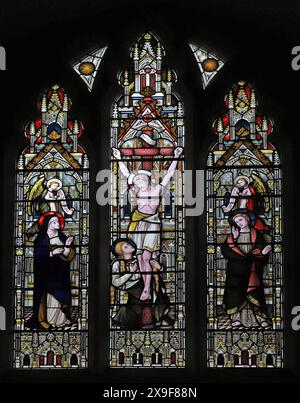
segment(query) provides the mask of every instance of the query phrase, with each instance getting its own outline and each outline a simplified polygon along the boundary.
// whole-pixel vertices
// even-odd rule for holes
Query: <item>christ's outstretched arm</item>
[[[112,150],[113,156],[118,160],[118,164],[123,175],[127,178],[130,176],[130,173],[128,169],[126,164],[122,161],[121,160],[121,153],[118,149],[113,147]]]
[[[169,167],[167,173],[164,177],[161,182],[161,186],[165,187],[166,186],[167,186],[171,179],[174,175],[177,167],[178,161],[176,160],[174,160]],[[174,158],[178,158],[182,153],[184,148],[178,147],[174,150]]]

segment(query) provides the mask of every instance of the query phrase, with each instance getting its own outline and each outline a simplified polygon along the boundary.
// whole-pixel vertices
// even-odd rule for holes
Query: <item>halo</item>
[[[231,226],[232,226],[235,224],[234,220],[234,216],[237,215],[247,215],[249,218],[249,223],[252,228],[255,224],[256,222],[256,217],[255,213],[246,209],[235,209],[229,213],[228,221]]]
[[[53,178],[47,181],[47,185],[46,185],[49,190],[49,186],[50,187],[52,183],[57,183],[59,185],[59,189],[61,189],[62,185],[62,181],[58,178]]]
[[[133,173],[131,173],[128,178],[128,184],[132,185],[133,184],[133,180],[135,176],[135,174]]]
[[[244,179],[248,185],[250,184],[251,180],[250,178],[245,175],[238,175],[234,180],[234,184],[237,185],[237,183],[240,179]]]
[[[137,247],[134,241],[130,239],[126,238],[119,238],[115,240],[114,240],[111,246],[111,251],[114,256],[118,257],[118,254],[117,254],[115,249],[118,244],[122,242],[124,242],[129,243],[133,248],[134,246],[136,252]]]
[[[45,213],[39,218],[38,222],[40,226],[43,226],[45,218],[49,216],[53,216],[51,218],[55,217],[56,216],[59,220],[60,228],[63,229],[65,224],[65,222],[64,218],[61,214],[57,212],[51,212],[53,211]]]
[[[139,170],[135,173],[131,173],[128,178],[128,184],[132,185],[133,183],[134,177],[140,174],[143,174],[148,176],[151,177],[151,172],[146,170]]]

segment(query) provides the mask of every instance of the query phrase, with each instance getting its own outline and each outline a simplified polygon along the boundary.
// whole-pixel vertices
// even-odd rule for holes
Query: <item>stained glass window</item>
[[[206,89],[206,88],[221,69],[224,65],[224,61],[214,53],[211,52],[194,44],[189,43],[189,45],[194,55],[201,73],[201,77],[203,88]]]
[[[110,327],[110,367],[184,367],[185,345],[184,331],[185,325],[185,246],[183,190],[183,157],[184,135],[183,105],[171,89],[176,80],[175,70],[162,66],[164,50],[160,42],[150,33],[146,33],[135,43],[130,53],[134,66],[123,71],[119,76],[119,82],[123,89],[123,93],[115,102],[112,109],[111,134],[112,159],[111,252]]]
[[[24,129],[28,145],[18,157],[16,181],[15,261],[14,280],[14,368],[87,368],[88,268],[89,221],[89,163],[87,155],[77,141],[83,133],[83,125],[76,119],[70,117],[71,100],[61,87],[54,85],[43,96],[39,104],[40,114],[38,118],[28,123]]]
[[[96,76],[102,60],[107,49],[107,46],[102,48],[94,50],[87,55],[83,57],[78,60],[73,64],[73,68],[80,77],[86,84],[89,91],[93,91],[92,90]]]
[[[208,367],[283,367],[283,306],[282,208],[281,199],[281,169],[279,156],[275,147],[268,139],[273,130],[273,124],[270,118],[258,112],[256,92],[252,86],[243,80],[232,87],[225,99],[227,112],[214,121],[213,130],[217,137],[217,141],[209,151],[206,174],[207,214],[207,295]]]

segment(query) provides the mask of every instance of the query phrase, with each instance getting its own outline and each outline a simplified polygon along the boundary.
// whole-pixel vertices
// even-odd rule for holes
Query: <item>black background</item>
[[[7,71],[0,71],[1,203],[1,226],[0,304],[7,309],[7,331],[0,332],[0,376],[2,382],[63,382],[100,383],[137,382],[148,384],[155,382],[251,382],[296,382],[300,380],[300,332],[291,331],[291,308],[300,304],[299,226],[299,213],[300,101],[300,73],[291,69],[291,49],[300,43],[299,27],[300,3],[289,1],[276,4],[271,0],[246,2],[238,1],[134,1],[20,1],[12,0],[1,3],[0,44],[7,49]],[[147,29],[159,37],[166,51],[165,64],[176,69],[179,78],[174,90],[181,96],[186,112],[186,144],[185,153],[187,169],[204,169],[208,148],[216,141],[211,131],[212,120],[225,111],[224,96],[233,84],[242,79],[249,81],[257,90],[260,112],[269,114],[276,124],[271,139],[280,152],[283,172],[285,306],[285,344],[284,369],[206,369],[206,230],[205,216],[187,218],[187,274],[186,294],[187,314],[186,369],[108,369],[108,335],[109,248],[108,207],[98,207],[95,197],[97,187],[96,174],[99,170],[109,168],[110,110],[112,102],[121,91],[116,78],[118,72],[131,64],[129,48]],[[22,129],[28,121],[38,116],[37,103],[44,91],[54,83],[60,84],[72,99],[72,115],[83,122],[85,130],[81,143],[87,151],[91,162],[90,202],[91,214],[90,279],[89,370],[25,370],[11,370],[12,346],[12,282],[15,181],[14,173],[16,157],[27,144]],[[199,69],[189,46],[189,42],[205,46],[228,61],[205,91],[202,87]],[[100,67],[92,93],[72,69],[71,64],[90,50],[108,45],[109,47]]]

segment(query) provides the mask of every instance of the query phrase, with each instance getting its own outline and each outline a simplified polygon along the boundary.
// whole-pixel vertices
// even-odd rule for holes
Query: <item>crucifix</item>
[[[123,175],[127,178],[128,184],[133,184],[135,189],[137,206],[133,211],[131,217],[131,221],[128,228],[128,237],[132,239],[136,244],[139,267],[143,275],[144,283],[144,289],[140,297],[141,300],[151,300],[150,287],[152,270],[151,263],[153,259],[153,253],[159,254],[161,242],[161,223],[158,210],[160,203],[160,199],[164,190],[169,183],[171,179],[175,174],[179,158],[183,151],[182,147],[172,148],[166,148],[154,149],[155,154],[150,153],[154,150],[148,147],[146,149],[122,149],[122,155],[140,155],[146,157],[154,155],[158,155],[158,152],[167,150],[168,154],[161,154],[168,155],[173,154],[174,159],[171,163],[165,175],[159,184],[155,184],[151,182],[151,171],[147,170],[143,170],[133,173],[129,171],[126,163],[122,161],[121,150],[112,147],[112,152],[114,156],[118,161],[119,167]],[[145,134],[143,141],[149,144],[146,133],[142,133]],[[132,153],[138,150],[138,154]]]

